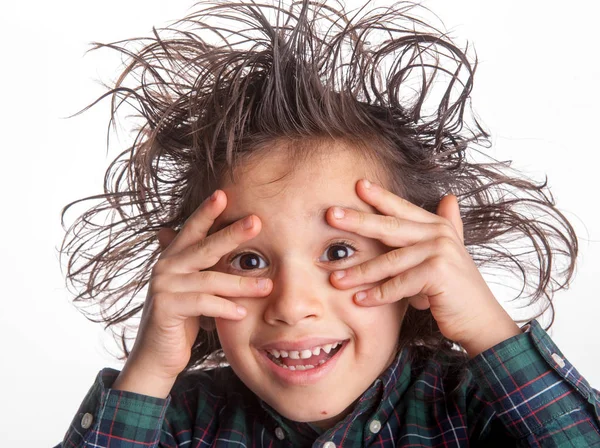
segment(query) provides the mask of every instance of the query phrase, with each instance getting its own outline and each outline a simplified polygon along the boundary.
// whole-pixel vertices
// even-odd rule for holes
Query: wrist
[[[472,358],[502,342],[514,336],[522,334],[521,330],[506,312],[502,319],[495,319],[479,329],[474,336],[458,343],[467,351],[468,356]]]
[[[117,390],[122,390],[149,396],[163,399],[167,398],[175,382],[176,377],[163,376],[154,374],[134,365],[127,365],[127,362],[110,389]]]

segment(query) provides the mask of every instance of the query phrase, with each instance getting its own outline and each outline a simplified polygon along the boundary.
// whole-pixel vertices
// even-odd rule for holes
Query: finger
[[[454,194],[450,194],[443,197],[440,201],[437,207],[436,213],[450,221],[461,241],[464,245],[464,236],[463,223],[460,214],[460,210],[457,198]]]
[[[426,223],[434,223],[439,221],[439,217],[401,197],[380,186],[365,179],[363,179],[357,182],[356,189],[358,195],[362,200],[375,208],[380,212],[385,215],[393,216],[409,220]]]
[[[155,267],[155,272],[164,273],[190,273],[207,269],[213,266],[226,254],[230,252],[246,241],[256,236],[261,231],[261,223],[259,218],[253,215],[251,215],[237,221],[230,225],[207,237],[171,256],[158,261]]]
[[[410,305],[414,308],[418,310],[425,310],[430,308],[430,304],[429,299],[426,295],[422,294],[418,294],[416,295],[408,298]]]
[[[333,286],[339,289],[345,290],[361,285],[372,283],[376,283],[380,281],[397,275],[420,264],[434,254],[435,246],[430,241],[422,244],[418,244],[393,250],[378,256],[362,263],[343,270],[332,272],[330,279]]]
[[[205,293],[191,292],[185,292],[187,293],[157,294],[154,301],[158,311],[167,307],[167,313],[178,318],[188,318],[204,316],[208,317],[238,320],[242,319],[248,312],[244,307],[226,299]]]
[[[227,201],[226,195],[217,189],[210,197],[206,198],[194,212],[187,219],[182,228],[170,243],[163,253],[166,256],[176,253],[193,244],[204,239],[213,223],[226,207]]]
[[[442,291],[434,291],[428,281],[428,272],[430,269],[427,262],[424,262],[415,267],[404,272],[379,285],[356,293],[354,297],[356,303],[365,306],[377,306],[391,303],[420,294],[430,297],[440,293]]]
[[[166,292],[178,293],[191,292],[200,292],[223,297],[260,297],[270,293],[272,286],[272,281],[267,278],[244,277],[215,271],[203,271],[187,274],[177,274],[173,275],[169,274],[158,275],[153,278],[151,286],[155,293]]]
[[[326,215],[328,222],[331,226],[367,237],[377,239],[391,247],[402,247],[411,245],[440,236],[456,237],[456,233],[447,220],[436,217],[437,221],[429,223],[418,222],[392,216],[378,215],[336,206],[329,209]]]

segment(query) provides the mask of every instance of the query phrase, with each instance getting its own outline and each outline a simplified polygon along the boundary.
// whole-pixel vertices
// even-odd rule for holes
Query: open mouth
[[[314,348],[298,351],[290,351],[270,349],[266,351],[268,359],[278,366],[293,371],[300,371],[313,369],[324,364],[332,358],[342,347],[346,341],[340,341],[335,343],[322,346],[312,347]]]

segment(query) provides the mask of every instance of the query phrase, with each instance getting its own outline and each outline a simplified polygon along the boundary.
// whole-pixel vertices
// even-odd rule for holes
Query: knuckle
[[[368,274],[369,268],[368,263],[362,263],[360,264],[349,269],[348,268],[348,273],[353,277],[362,278],[366,277]]]
[[[205,311],[203,309],[206,303],[206,294],[201,292],[195,292],[191,298],[193,305],[194,303],[194,309],[198,311],[196,312],[200,315],[205,315]]]
[[[155,276],[168,271],[171,263],[169,257],[164,257],[166,258],[159,258],[152,268],[152,275]]]
[[[399,226],[398,222],[394,217],[386,216],[384,220],[384,229],[387,231],[393,231],[397,230]]]
[[[162,274],[154,274],[153,273],[151,282],[152,286],[152,290],[158,293],[162,291],[166,291],[168,286],[170,282],[168,281],[167,280],[166,275]]]
[[[427,264],[428,270],[433,275],[437,276],[441,276],[445,275],[445,274],[448,269],[448,265],[445,260],[443,256],[435,256],[430,259]]]
[[[404,207],[413,206],[414,204],[413,205],[410,201],[403,197],[399,196],[398,197],[400,204],[400,206]]]
[[[356,219],[359,226],[361,226],[365,224],[365,215],[361,212],[354,212],[356,215]]]
[[[220,315],[225,315],[230,314],[234,309],[234,303],[224,299],[222,299],[217,302],[217,306],[216,307]]]
[[[170,294],[162,292],[157,292],[159,293],[154,294],[152,298],[152,308],[157,312],[162,313],[168,308],[168,304],[171,298]]]
[[[237,244],[241,243],[244,239],[244,232],[240,222],[231,225],[226,228],[223,237],[227,240],[232,241]]]
[[[384,256],[385,256],[386,261],[390,264],[395,265],[398,261],[400,259],[401,251],[399,250],[391,250],[393,251],[386,252]]]
[[[437,226],[437,233],[440,235],[448,237],[452,237],[455,233],[452,223],[446,218],[442,218],[442,222],[438,223]]]
[[[204,251],[207,245],[207,240],[205,239],[201,239],[195,243],[194,246],[194,251],[196,252],[200,252]]]
[[[217,274],[213,271],[200,271],[199,274],[200,281],[204,283],[212,283],[216,282],[217,278]]]
[[[196,292],[193,297],[194,300],[199,307],[201,307],[206,300],[207,296],[205,293],[201,292]]]
[[[374,289],[374,295],[377,300],[381,301],[385,301],[388,297],[390,295],[391,291],[393,288],[392,282],[387,282],[379,286]]]
[[[393,289],[395,290],[401,288],[404,284],[404,280],[402,276],[398,275],[391,280],[388,285],[389,289]]]
[[[434,248],[437,253],[447,253],[454,249],[455,245],[454,241],[451,237],[445,236],[441,236],[436,238],[434,242]]]

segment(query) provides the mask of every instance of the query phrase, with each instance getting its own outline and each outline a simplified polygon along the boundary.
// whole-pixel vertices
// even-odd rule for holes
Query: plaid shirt
[[[469,446],[600,447],[600,396],[565,358],[535,319],[523,333],[502,342],[469,360],[467,379],[455,395],[447,395],[437,362],[430,360],[420,369],[412,368],[403,350],[393,363],[360,398],[352,413],[330,429],[321,432],[313,425],[287,420],[253,395],[228,368],[217,369],[225,379],[226,387],[218,388],[214,371],[197,372],[178,381],[166,400],[109,388],[119,372],[113,369],[102,369],[88,393],[59,447],[180,447],[201,448],[209,446],[264,447],[321,447],[325,448],[371,446],[382,447],[464,447]]]

